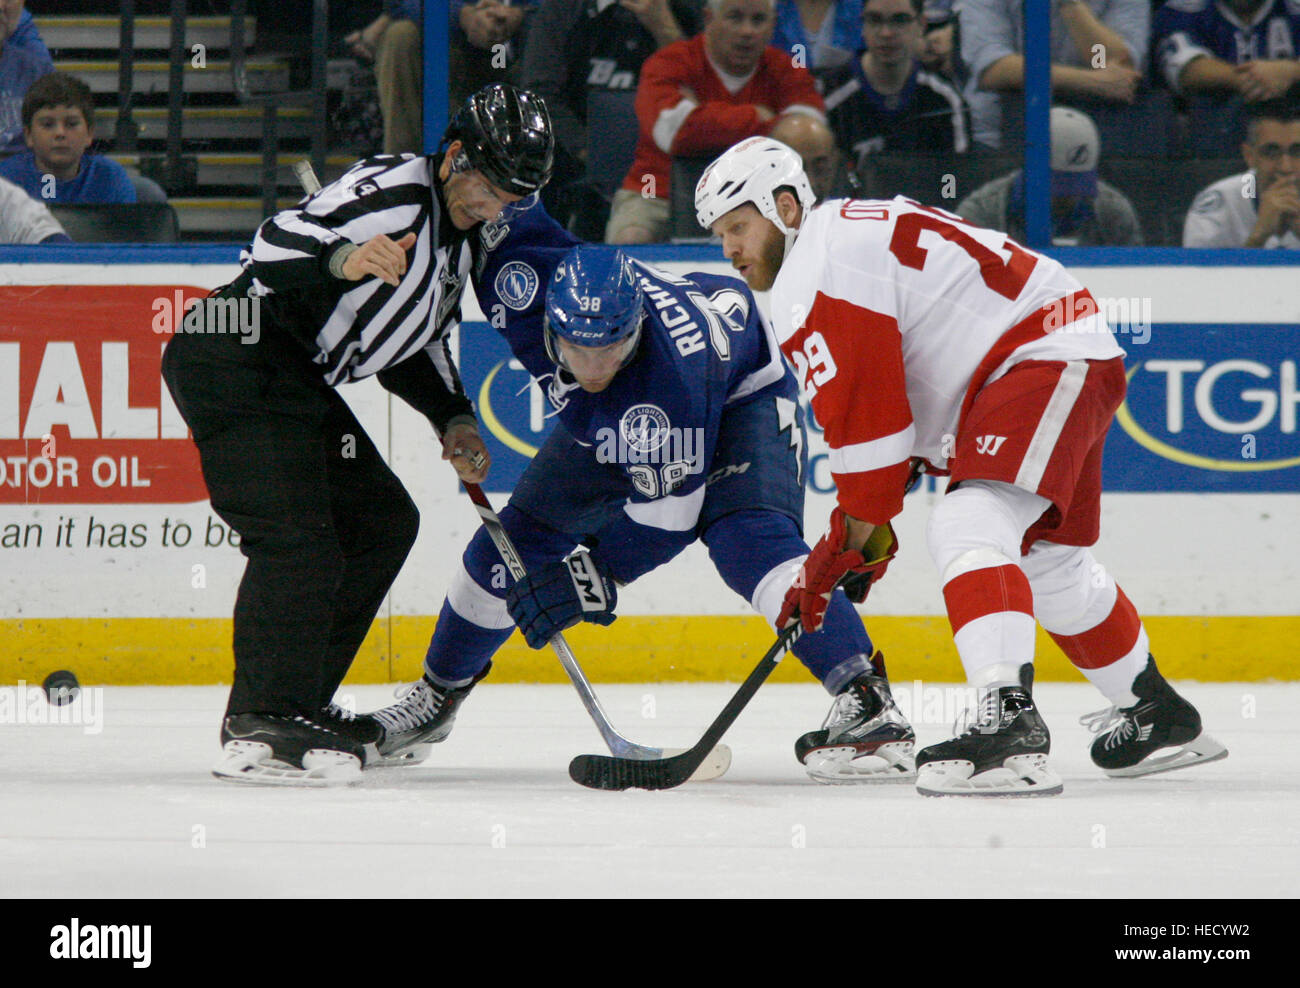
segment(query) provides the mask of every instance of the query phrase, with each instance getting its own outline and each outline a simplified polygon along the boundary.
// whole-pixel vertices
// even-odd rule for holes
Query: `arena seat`
[[[71,204],[51,205],[49,209],[75,243],[174,243],[180,240],[179,222],[175,210],[167,203],[113,204]]]

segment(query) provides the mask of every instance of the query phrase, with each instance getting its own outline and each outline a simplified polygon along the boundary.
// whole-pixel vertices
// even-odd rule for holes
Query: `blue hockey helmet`
[[[625,367],[635,354],[640,335],[643,315],[643,294],[633,262],[621,250],[599,245],[580,245],[569,252],[558,266],[547,291],[545,306],[545,343],[548,354],[557,365],[573,372],[561,350],[560,341],[579,347],[595,349],[619,346],[611,352],[618,357],[617,368]]]

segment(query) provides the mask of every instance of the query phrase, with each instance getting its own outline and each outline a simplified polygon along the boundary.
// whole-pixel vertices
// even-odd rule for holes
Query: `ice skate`
[[[223,758],[212,770],[216,777],[225,781],[262,785],[322,787],[353,784],[360,781],[365,758],[363,746],[347,736],[304,717],[272,714],[245,713],[225,717],[222,727]]]
[[[391,762],[379,754],[378,745],[383,736],[383,729],[371,714],[359,714],[332,701],[327,707],[322,710],[319,719],[321,724],[353,740],[362,746],[364,754],[364,767],[386,764]],[[397,762],[402,765],[407,763],[406,759],[398,758]]]
[[[837,695],[821,729],[804,734],[795,744],[796,756],[814,781],[826,784],[841,784],[912,779],[915,775],[914,732],[895,704],[884,672],[883,657],[878,651],[872,660],[873,673],[865,673],[855,678]]]
[[[1198,710],[1176,693],[1159,672],[1153,657],[1149,657],[1148,664],[1133,683],[1132,692],[1139,698],[1136,704],[1123,708],[1115,707],[1085,715],[1079,721],[1097,735],[1090,749],[1091,759],[1111,777],[1135,777],[1182,768],[1227,757],[1228,751],[1225,746],[1203,731]]]
[[[953,739],[927,747],[917,755],[917,791],[926,796],[1046,796],[1062,793],[1062,779],[1049,767],[1050,735],[1031,697],[1032,666],[1026,663],[1021,669],[1020,683],[995,683],[983,690],[973,723]]]
[[[443,741],[450,734],[457,711],[474,686],[487,675],[491,668],[490,662],[468,685],[457,688],[443,688],[432,683],[425,677],[398,689],[398,702],[369,714],[380,727],[382,734],[376,750],[383,764],[395,764],[405,761],[410,764],[418,764],[429,756],[433,744]]]

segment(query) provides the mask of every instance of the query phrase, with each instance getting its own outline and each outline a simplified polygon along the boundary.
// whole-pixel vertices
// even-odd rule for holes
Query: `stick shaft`
[[[664,750],[637,744],[619,734],[613,727],[573,652],[561,633],[557,633],[549,642],[552,647],[612,754],[638,759],[660,759]],[[517,550],[482,489],[478,484],[462,482],[501,558],[516,581],[526,578],[526,571]]]

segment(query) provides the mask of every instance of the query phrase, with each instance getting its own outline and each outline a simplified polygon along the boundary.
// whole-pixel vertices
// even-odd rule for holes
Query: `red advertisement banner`
[[[0,504],[73,504],[188,503],[206,500],[197,451],[160,375],[162,349],[189,307],[209,293],[195,286],[60,285],[56,286],[0,286]]]

